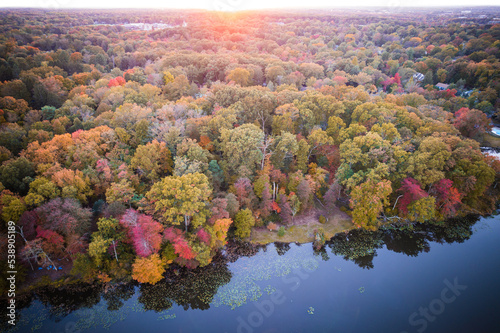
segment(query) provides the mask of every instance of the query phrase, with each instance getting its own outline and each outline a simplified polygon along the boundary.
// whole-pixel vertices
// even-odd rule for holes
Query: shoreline
[[[315,237],[315,230],[323,229],[325,239],[329,240],[336,235],[340,233],[345,233],[357,228],[348,214],[339,209],[336,205],[333,209],[329,210],[319,207],[317,207],[299,216],[296,216],[293,222],[289,225],[285,226],[285,234],[280,237],[277,230],[272,231],[264,227],[253,227],[250,238],[244,240],[257,245],[264,245],[276,242],[285,243],[299,243],[301,244],[313,242]],[[319,223],[319,216],[323,216],[327,219],[325,223]]]
[[[225,249],[216,256],[222,259],[231,262],[238,257],[243,257],[257,251],[262,247],[272,243],[297,244],[305,244],[314,242],[314,235],[306,234],[303,238],[291,239],[295,234],[289,229],[296,227],[296,231],[302,230],[301,227],[308,227],[319,226],[324,228],[325,232],[325,241],[331,241],[336,235],[346,234],[354,230],[364,230],[363,228],[359,228],[347,219],[341,220],[337,215],[337,219],[332,219],[323,225],[319,223],[308,225],[291,225],[283,237],[277,236],[277,231],[269,231],[263,227],[259,227],[259,229],[264,229],[264,232],[257,230],[257,235],[261,234],[260,238],[254,239],[254,233],[252,230],[252,239],[246,239],[242,241],[230,241]],[[70,266],[68,268],[60,272],[56,278],[53,274],[44,274],[35,278],[37,271],[27,272],[25,280],[18,290],[15,296],[21,298],[26,297],[35,292],[44,288],[68,288],[72,286],[78,289],[92,286],[96,286],[102,283],[95,281],[91,283],[75,277],[69,274]],[[163,278],[169,279],[174,278],[179,273],[178,268],[167,270]],[[384,222],[379,228],[384,227],[387,229],[398,229],[398,222]],[[111,285],[116,286],[131,283],[136,283],[132,280],[119,280],[111,282]],[[479,216],[483,217],[497,214],[493,213],[484,215],[474,214],[468,214],[463,217],[470,216]],[[273,233],[275,238],[267,239],[261,236],[269,233]],[[418,225],[422,223],[414,222],[409,225]],[[347,223],[352,224],[345,228],[341,228]],[[439,226],[439,224],[430,223],[430,225]],[[336,207],[339,212],[346,214]],[[441,227],[446,227],[446,224],[442,224]],[[107,284],[102,284],[103,289]],[[457,218],[449,220],[452,221]]]

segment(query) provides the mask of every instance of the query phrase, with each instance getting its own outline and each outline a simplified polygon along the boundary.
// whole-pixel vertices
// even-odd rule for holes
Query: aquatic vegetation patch
[[[247,266],[246,258],[242,258],[231,266],[232,277],[231,281],[226,285],[220,287],[211,304],[218,307],[223,305],[228,306],[234,309],[248,303],[250,301],[256,301],[263,295],[262,290],[269,295],[275,292],[276,288],[270,284],[261,287],[260,284],[265,281],[283,277],[291,273],[295,269],[302,268],[309,271],[315,270],[319,265],[317,261],[307,255],[309,249],[298,247],[294,249],[294,255],[283,256],[273,249],[272,246],[252,257],[252,269]]]
[[[159,317],[158,316],[157,320],[163,320],[174,319],[176,318],[176,314],[175,313],[171,314],[170,315],[169,310],[165,311],[163,311]]]
[[[276,292],[276,288],[275,288],[270,285],[269,285],[265,288],[265,292],[269,295],[274,294],[272,293]]]

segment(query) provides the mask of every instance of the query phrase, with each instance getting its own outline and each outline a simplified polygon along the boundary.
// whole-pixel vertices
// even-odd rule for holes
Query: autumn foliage
[[[476,213],[487,214],[495,210],[499,193],[500,163],[494,155],[484,156],[481,147],[492,141],[491,122],[498,120],[500,103],[498,25],[478,23],[473,27],[457,24],[455,13],[445,16],[431,10],[381,18],[363,10],[353,15],[340,13],[333,23],[329,13],[313,10],[306,14],[288,12],[284,21],[279,13],[245,13],[234,20],[224,15],[214,20],[214,13],[110,12],[92,11],[93,26],[76,11],[47,12],[34,9],[20,11],[5,9],[0,24],[0,216],[3,222],[16,221],[21,261],[36,271],[36,264],[47,268],[55,260],[73,262],[76,275],[90,282],[95,278],[104,283],[129,278],[133,266],[133,276],[138,282],[157,283],[167,265],[191,268],[207,266],[231,237],[247,240],[256,232],[291,226],[311,216],[324,215],[329,223],[341,214],[359,227],[374,230],[383,222],[420,223]],[[148,30],[122,28],[125,22],[161,22],[171,28]]]
[[[126,82],[124,78],[120,76],[109,80],[108,87],[112,87],[121,86],[125,84]]]
[[[163,264],[158,254],[154,254],[149,257],[141,258],[142,257],[137,257],[133,265],[132,274],[132,278],[141,283],[155,284],[163,278],[163,274],[165,271]]]
[[[398,207],[404,215],[408,212],[407,206],[415,201],[428,196],[427,192],[424,191],[416,180],[410,177],[408,177],[402,181],[399,191],[403,193],[401,198],[400,198]]]

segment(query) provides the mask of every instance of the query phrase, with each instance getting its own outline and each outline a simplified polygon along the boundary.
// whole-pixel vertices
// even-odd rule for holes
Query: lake
[[[176,271],[154,286],[131,284],[105,290],[101,287],[82,287],[72,291],[41,291],[33,298],[25,301],[25,308],[18,314],[20,321],[16,327],[21,332],[333,332],[497,332],[500,322],[497,310],[500,305],[500,259],[500,216],[469,218],[448,222],[448,227],[417,225],[414,230],[386,229],[373,233],[359,231],[338,235],[320,251],[314,251],[312,244],[277,244],[255,247],[230,247],[212,264],[203,270],[194,272]]]

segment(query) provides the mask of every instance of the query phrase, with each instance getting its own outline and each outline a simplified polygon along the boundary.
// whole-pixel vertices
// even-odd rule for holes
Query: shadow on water
[[[206,267],[195,271],[184,270],[177,276],[164,279],[154,285],[142,284],[139,289],[141,294],[138,299],[139,303],[143,304],[145,310],[152,310],[159,312],[170,309],[174,303],[184,308],[184,310],[195,309],[206,310],[210,308],[210,305],[219,287],[228,283],[231,279],[232,275],[223,259],[221,258]]]
[[[480,216],[469,216],[459,219],[452,219],[445,222],[436,224],[396,225],[388,225],[378,230],[373,232],[362,229],[354,230],[345,234],[338,234],[325,244],[330,248],[332,253],[336,255],[341,256],[346,260],[352,261],[362,268],[369,269],[374,268],[373,264],[373,260],[377,255],[376,250],[384,246],[391,251],[404,254],[408,256],[415,257],[421,253],[430,252],[430,242],[435,242],[440,244],[447,243],[462,243],[471,237],[473,233],[472,227],[478,222]]]

